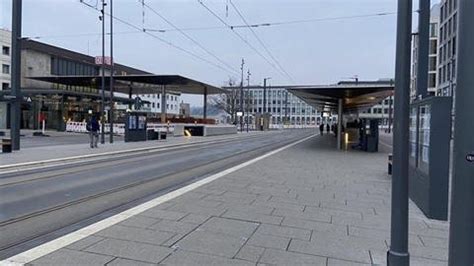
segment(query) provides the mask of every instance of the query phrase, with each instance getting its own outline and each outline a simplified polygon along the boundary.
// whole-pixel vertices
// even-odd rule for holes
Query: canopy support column
[[[207,96],[208,92],[207,87],[204,87],[203,105],[203,119],[206,120],[207,118]]]
[[[167,103],[166,96],[166,86],[164,85],[162,85],[161,98],[161,123],[166,123],[167,113],[166,114],[167,110],[166,105]]]
[[[337,149],[340,150],[342,149],[342,140],[341,135],[342,137],[342,119],[343,105],[343,101],[344,100],[340,99],[338,101],[338,123],[336,132],[337,136]]]

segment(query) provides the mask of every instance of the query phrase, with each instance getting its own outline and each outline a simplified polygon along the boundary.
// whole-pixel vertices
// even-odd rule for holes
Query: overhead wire
[[[118,21],[119,22],[146,34],[176,49],[189,55],[190,56],[205,62],[214,66],[228,73],[232,73],[220,65],[213,62],[203,57],[183,48],[154,34],[143,30],[143,28],[141,28],[123,19],[119,18],[116,16],[112,16],[108,13],[104,11],[104,14]],[[101,11],[97,8],[82,1],[79,2],[90,8],[100,12]]]
[[[209,55],[222,64],[227,67],[230,71],[234,72],[234,74],[239,74],[239,72],[237,71],[231,66],[213,53],[199,42],[186,33],[164,16],[149,5],[142,1],[142,4],[152,12],[163,20],[181,34],[204,51]]]
[[[205,9],[222,23],[228,28],[241,40],[262,58],[273,68],[278,72],[282,72],[271,62],[247,40],[240,34],[237,32],[225,21],[211,9],[206,5],[204,4],[202,0],[197,0]],[[279,73],[283,74],[284,77],[284,73]]]
[[[294,81],[290,74],[282,67],[280,63],[274,56],[270,51],[267,46],[263,41],[256,33],[252,27],[251,28],[249,24],[245,18],[242,13],[236,6],[233,2],[232,0],[229,0],[229,2],[239,16],[248,28],[252,33],[253,35],[264,49],[271,58],[277,65],[290,81],[294,82]]]

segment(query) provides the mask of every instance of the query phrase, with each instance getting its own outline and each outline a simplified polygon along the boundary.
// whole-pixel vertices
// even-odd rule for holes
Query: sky
[[[240,81],[241,62],[244,57],[244,80],[250,70],[250,84],[262,84],[264,78],[271,77],[270,84],[281,85],[332,84],[356,75],[362,80],[371,80],[394,77],[396,26],[396,15],[376,16],[365,16],[374,14],[397,12],[397,0],[201,0],[220,20],[213,15],[197,0],[145,0],[145,4],[183,31],[186,37],[178,31],[151,32],[156,38],[143,33],[140,29],[172,29],[174,28],[138,0],[114,0],[114,16],[134,26],[127,25],[116,20],[114,24],[114,54],[115,62],[134,67],[158,74],[178,74],[218,86],[223,86],[230,77]],[[101,26],[97,11],[75,0],[23,0],[23,37],[40,37],[36,40],[94,56],[101,54]],[[0,28],[11,29],[11,0],[0,0]],[[253,28],[258,40],[249,28],[236,28],[232,30],[223,25],[246,25],[236,10],[241,14],[248,24],[272,23],[272,26]],[[184,100],[196,105],[201,105],[202,100],[192,96],[185,96]],[[100,7],[101,0],[83,0],[88,4]],[[306,23],[274,24],[276,23],[301,20],[314,20]],[[190,28],[202,28],[199,30],[185,30]],[[344,19],[333,19],[341,17],[353,17]],[[109,21],[106,16],[107,32]],[[108,54],[108,36],[106,45]]]

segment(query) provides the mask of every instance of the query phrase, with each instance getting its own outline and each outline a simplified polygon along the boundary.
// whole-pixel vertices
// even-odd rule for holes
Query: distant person
[[[326,126],[326,130],[329,135],[330,132],[330,127],[329,122]]]
[[[324,124],[320,124],[319,128],[320,132],[320,135],[323,135],[324,131]]]
[[[89,133],[90,139],[90,147],[93,148],[98,148],[97,143],[98,145],[98,139],[99,135],[98,132],[100,128],[100,126],[95,116],[92,116],[89,122],[87,123],[86,128]]]

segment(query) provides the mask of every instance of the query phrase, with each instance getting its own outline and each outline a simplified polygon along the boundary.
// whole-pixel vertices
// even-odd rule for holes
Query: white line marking
[[[31,249],[19,254],[15,255],[0,262],[0,266],[24,265],[64,247],[116,224],[145,211],[184,194],[229,174],[282,151],[307,140],[316,136],[317,135],[312,135],[292,143],[280,148],[248,161],[215,174],[184,187],[171,192],[132,208],[110,217],[73,232]]]

